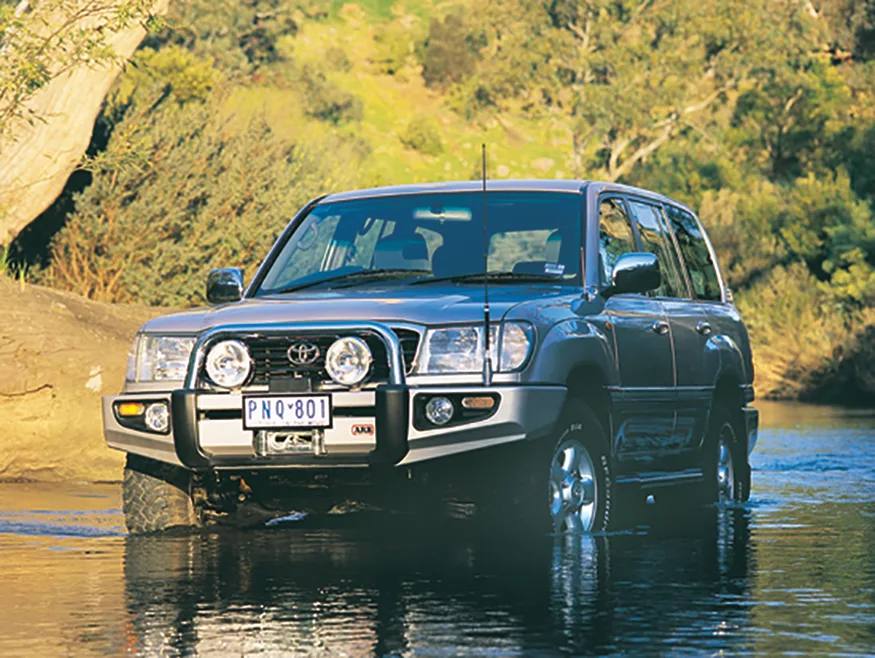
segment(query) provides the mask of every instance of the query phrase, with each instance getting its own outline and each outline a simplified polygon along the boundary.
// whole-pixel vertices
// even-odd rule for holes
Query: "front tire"
[[[607,451],[607,439],[605,431],[596,415],[587,404],[579,401],[571,401],[557,428],[554,441],[547,441],[549,448],[548,459],[538,460],[537,468],[542,469],[541,485],[536,495],[542,498],[546,494],[549,525],[554,533],[575,532],[601,532],[607,530],[611,523],[614,494],[613,475]]]
[[[184,469],[168,464],[161,463],[136,455],[128,454],[124,471],[122,490],[123,508],[126,526],[130,534],[140,534],[163,531],[173,527],[196,527],[200,525],[190,494],[191,474]]]

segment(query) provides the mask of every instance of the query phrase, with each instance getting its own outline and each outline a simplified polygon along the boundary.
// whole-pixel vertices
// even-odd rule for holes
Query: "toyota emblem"
[[[295,342],[288,348],[287,355],[290,363],[296,366],[306,366],[311,365],[317,362],[321,354],[319,347],[315,344],[310,342]]]

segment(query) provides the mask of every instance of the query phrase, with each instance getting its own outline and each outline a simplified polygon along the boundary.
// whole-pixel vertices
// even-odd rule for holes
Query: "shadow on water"
[[[658,642],[667,651],[672,645],[712,653],[743,648],[753,556],[749,542],[749,511],[707,509],[688,519],[650,518],[648,529],[608,536],[533,537],[489,534],[460,521],[439,524],[367,514],[352,515],[321,526],[306,522],[256,531],[232,531],[184,536],[127,537],[125,541],[125,579],[130,649],[142,654],[229,653],[235,655],[294,653],[337,655],[540,655],[648,652]]]

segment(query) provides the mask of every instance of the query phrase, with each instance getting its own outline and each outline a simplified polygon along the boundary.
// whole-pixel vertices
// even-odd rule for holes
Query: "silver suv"
[[[696,215],[683,204],[645,190],[594,181],[509,181],[401,186],[334,194],[312,201],[289,223],[245,290],[240,269],[213,270],[207,282],[207,299],[215,306],[156,318],[142,327],[131,348],[124,391],[102,401],[108,446],[128,452],[123,494],[126,523],[131,532],[330,510],[345,501],[420,504],[413,490],[555,531],[601,531],[611,526],[620,488],[658,498],[682,491],[684,500],[747,500],[751,488],[748,456],[756,443],[758,414],[751,406],[753,371],[748,335],[721,277],[712,248]]]

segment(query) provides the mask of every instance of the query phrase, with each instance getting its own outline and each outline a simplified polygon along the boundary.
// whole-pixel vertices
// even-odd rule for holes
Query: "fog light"
[[[425,408],[425,413],[426,417],[432,424],[439,425],[443,425],[447,423],[452,419],[454,412],[454,405],[447,397],[435,397],[428,401]]]
[[[145,424],[151,430],[157,432],[166,432],[169,427],[169,411],[166,403],[153,403],[146,408],[145,417]]]

